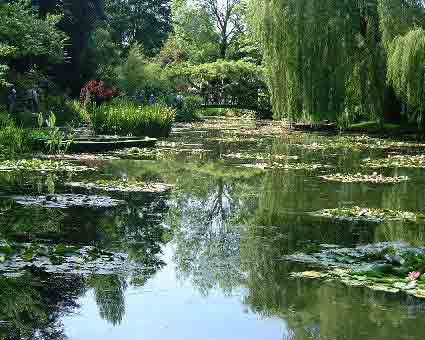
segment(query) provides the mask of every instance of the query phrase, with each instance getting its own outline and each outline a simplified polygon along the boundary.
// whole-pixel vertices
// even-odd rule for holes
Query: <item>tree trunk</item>
[[[401,102],[396,95],[394,90],[391,86],[385,87],[384,100],[383,110],[384,118],[384,122],[387,123],[399,124],[402,120],[402,114],[401,116],[402,108]]]

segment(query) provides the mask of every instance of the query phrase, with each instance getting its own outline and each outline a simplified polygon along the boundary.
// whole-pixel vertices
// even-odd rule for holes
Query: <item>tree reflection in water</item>
[[[61,321],[61,317],[78,310],[78,299],[84,296],[89,289],[93,289],[100,316],[109,323],[115,326],[121,323],[125,314],[125,291],[129,281],[142,285],[157,271],[164,265],[160,257],[162,247],[168,239],[163,235],[170,232],[161,223],[169,208],[165,203],[166,197],[151,195],[135,195],[129,198],[127,206],[114,209],[75,209],[55,210],[36,207],[21,207],[6,200],[1,201],[4,213],[0,215],[0,237],[16,241],[36,241],[42,238],[54,243],[64,242],[79,245],[96,245],[105,249],[127,253],[131,259],[139,263],[143,271],[135,273],[131,272],[120,275],[97,275],[91,276],[71,275],[54,275],[39,271],[22,272],[23,276],[15,278],[0,277],[0,339],[11,340],[53,340],[66,339]]]

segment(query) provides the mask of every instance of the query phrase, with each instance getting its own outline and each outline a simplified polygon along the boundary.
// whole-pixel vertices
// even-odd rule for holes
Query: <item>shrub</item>
[[[130,97],[137,97],[147,101],[148,97],[152,94],[158,97],[167,94],[170,89],[170,83],[164,74],[163,67],[159,64],[150,62],[143,54],[140,47],[136,43],[130,50],[127,59],[117,69],[118,86]]]
[[[90,115],[93,127],[98,134],[106,134],[142,136],[148,136],[152,137],[167,136],[171,129],[176,114],[174,109],[164,106],[159,105],[153,106],[140,106],[136,103],[128,100],[121,99],[94,108]]]
[[[188,122],[192,121],[199,120],[198,111],[201,107],[203,103],[202,97],[196,96],[190,96],[184,97],[181,107],[176,102],[176,121],[184,122]]]
[[[111,100],[117,96],[118,96],[118,91],[115,89],[109,88],[103,81],[99,80],[91,80],[81,89],[80,96],[80,104],[84,106],[92,102],[96,103],[98,105]]]
[[[34,141],[29,130],[18,127],[11,121],[7,122],[3,121],[0,130],[0,153],[9,157],[12,157],[18,154],[26,153],[31,151],[34,145]]]
[[[84,109],[79,103],[78,101],[68,99],[62,96],[48,96],[48,110],[54,113],[56,117],[56,126],[62,126],[67,124],[77,123],[85,120],[81,113]]]

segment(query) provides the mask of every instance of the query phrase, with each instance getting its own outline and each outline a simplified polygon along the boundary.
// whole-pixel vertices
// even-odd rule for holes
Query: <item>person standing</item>
[[[184,102],[184,97],[179,93],[176,97],[176,108],[180,110],[183,108]]]
[[[27,92],[27,96],[31,112],[34,113],[38,113],[39,111],[39,95],[38,91],[35,87],[30,89]]]
[[[12,87],[7,97],[8,110],[9,114],[13,114],[15,112],[17,100],[17,92],[15,88],[13,87]]]
[[[149,98],[149,104],[150,106],[154,106],[156,103],[156,99],[154,95],[155,94],[151,94]]]

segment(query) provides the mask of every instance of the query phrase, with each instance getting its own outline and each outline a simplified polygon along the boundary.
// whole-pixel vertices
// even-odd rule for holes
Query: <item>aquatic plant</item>
[[[401,176],[387,177],[383,175],[375,173],[371,174],[372,175],[358,173],[356,174],[341,174],[339,173],[330,175],[318,176],[325,180],[334,182],[351,183],[361,183],[384,184],[393,184],[408,181],[409,177],[405,176]]]
[[[235,159],[248,160],[252,159],[259,160],[296,160],[300,158],[298,156],[294,156],[278,154],[263,154],[259,153],[255,154],[247,153],[232,153],[228,154],[224,154],[223,157],[226,158]]]
[[[113,199],[109,197],[101,196],[92,196],[72,194],[51,194],[53,195],[39,196],[16,196],[12,197],[16,202],[17,204],[24,205],[33,205],[46,207],[51,208],[60,208],[79,207],[96,208],[115,207],[119,205],[125,204],[125,201]]]
[[[38,159],[21,159],[14,161],[10,160],[4,161],[0,161],[0,171],[26,171],[49,172],[58,172],[62,171],[69,172],[78,172],[83,171],[96,170],[94,168],[90,168],[86,166],[82,165],[76,165],[63,161],[44,160]]]
[[[419,272],[410,272],[408,276],[408,279],[412,281],[416,281],[417,280],[421,277],[421,273]]]
[[[266,162],[261,163],[257,162],[259,163],[251,164],[245,164],[239,165],[243,167],[262,169],[261,170],[277,169],[284,170],[303,170],[312,171],[325,168],[329,168],[331,166],[327,165],[324,165],[319,163],[315,164],[305,163],[280,163],[276,162],[264,163]]]
[[[12,160],[0,161],[0,172],[5,171],[23,171],[46,172],[77,172],[94,170],[96,169],[81,165],[75,165],[71,163],[63,161],[44,160],[36,159],[22,159],[20,160]]]
[[[119,179],[115,180],[98,180],[94,182],[73,182],[65,183],[66,186],[84,188],[90,190],[94,189],[99,190],[109,191],[128,192],[143,192],[160,193],[165,192],[170,190],[174,187],[170,184],[158,183],[148,183],[135,180],[130,180]]]
[[[425,281],[422,274],[425,269],[425,248],[412,247],[402,243],[380,243],[350,248],[340,248],[326,249],[314,254],[295,254],[284,257],[286,260],[304,263],[321,267],[323,270],[293,273],[290,276],[294,278],[323,279],[329,281],[338,281],[350,286],[361,286],[376,290],[394,293],[403,292],[421,298],[425,298]]]
[[[90,116],[93,127],[98,134],[109,134],[127,136],[127,135],[138,136],[146,136],[153,137],[168,136],[175,118],[175,110],[171,108],[159,105],[151,106],[141,106],[134,102],[127,100],[116,100],[116,101],[96,107],[91,112]]]
[[[359,220],[374,222],[381,222],[387,220],[396,220],[413,221],[417,221],[418,219],[425,220],[425,214],[420,213],[416,214],[412,212],[389,210],[391,209],[365,208],[354,206],[355,207],[350,207],[330,209],[325,209],[311,213],[312,216],[334,219],[339,219],[352,221]]]
[[[390,155],[386,158],[382,159],[372,159],[368,158],[363,160],[364,164],[365,162],[364,167],[375,168],[425,168],[425,155]]]
[[[27,243],[9,242],[5,240],[0,240],[0,271],[7,273],[20,273],[26,270],[29,265],[49,273],[91,273],[102,272],[103,274],[110,273],[115,273],[139,268],[136,262],[130,260],[127,254],[117,252],[113,252],[93,246],[79,246],[71,244],[65,244],[61,243],[57,244],[34,242]]]

